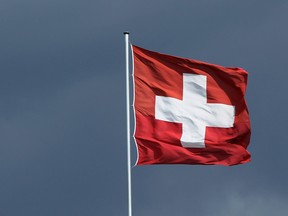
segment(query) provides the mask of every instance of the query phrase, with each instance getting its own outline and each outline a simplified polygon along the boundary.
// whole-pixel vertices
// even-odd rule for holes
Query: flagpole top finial
[[[123,33],[124,35],[128,34],[129,35],[130,34],[129,31],[124,31]]]

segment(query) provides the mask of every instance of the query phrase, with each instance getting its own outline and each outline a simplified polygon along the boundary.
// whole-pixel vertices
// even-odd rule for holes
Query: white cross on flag
[[[152,164],[206,164],[233,165],[245,163],[250,161],[250,155],[247,149],[250,138],[250,121],[244,96],[247,83],[247,72],[240,68],[228,68],[203,62],[166,55],[147,50],[133,45],[134,67],[134,81],[135,93],[134,108],[136,120],[135,137],[138,150],[138,156],[137,165]]]

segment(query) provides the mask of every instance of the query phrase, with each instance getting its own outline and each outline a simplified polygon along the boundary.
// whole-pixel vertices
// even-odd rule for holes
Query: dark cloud
[[[124,42],[123,31],[129,30],[132,43],[153,50],[173,55],[188,57],[228,66],[238,66],[247,69],[249,73],[247,96],[252,126],[252,139],[249,149],[253,157],[251,163],[234,167],[169,165],[134,167],[132,171],[133,195],[133,204],[135,215],[165,215],[170,216],[195,214],[199,216],[210,215],[232,216],[244,215],[248,216],[257,215],[269,216],[275,212],[283,216],[287,211],[287,189],[286,154],[287,148],[285,136],[288,103],[286,99],[287,85],[286,60],[288,31],[286,27],[288,5],[286,1],[216,1],[110,1],[84,1],[6,0],[0,2],[1,19],[0,50],[1,71],[0,88],[0,204],[0,214],[6,216],[25,215],[29,216],[72,215],[127,215],[125,92]],[[136,149],[132,142],[132,159],[136,161]]]

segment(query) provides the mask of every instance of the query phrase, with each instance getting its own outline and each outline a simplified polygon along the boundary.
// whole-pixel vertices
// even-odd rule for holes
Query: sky
[[[246,98],[251,118],[252,134],[249,150],[253,160],[248,164],[230,167],[218,166],[172,165],[137,166],[132,169],[132,199],[134,216],[184,215],[211,216],[256,216],[286,215],[288,211],[287,134],[287,86],[288,12],[288,1],[248,0],[178,0],[152,0],[145,1],[131,0],[0,0],[0,76],[0,215],[11,216],[128,216],[127,201],[125,69],[124,31],[130,31],[130,39],[133,44],[158,52],[200,60],[221,65],[245,68],[249,73]],[[132,162],[136,161],[136,148],[132,141]]]

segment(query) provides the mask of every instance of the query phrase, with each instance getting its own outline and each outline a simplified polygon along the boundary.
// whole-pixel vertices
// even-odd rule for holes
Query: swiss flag
[[[133,45],[134,67],[134,87],[135,94],[134,103],[136,127],[134,134],[138,150],[138,156],[137,165],[152,164],[182,164],[231,165],[242,164],[250,161],[250,155],[247,149],[250,139],[250,122],[246,103],[244,98],[247,82],[247,72],[240,68],[228,68],[194,60],[171,56],[150,51]]]

